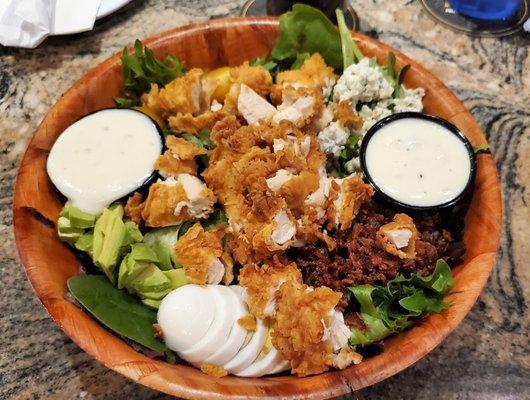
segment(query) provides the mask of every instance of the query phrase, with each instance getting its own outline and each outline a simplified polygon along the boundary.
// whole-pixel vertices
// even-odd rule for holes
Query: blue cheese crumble
[[[335,85],[333,94],[335,102],[348,101],[354,107],[360,102],[366,103],[389,98],[393,95],[394,88],[384,76],[380,68],[370,66],[370,60],[365,58],[358,63],[350,65],[344,72]]]

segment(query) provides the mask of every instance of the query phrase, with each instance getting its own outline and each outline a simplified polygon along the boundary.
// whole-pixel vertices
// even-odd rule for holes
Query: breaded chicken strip
[[[164,177],[173,176],[184,173],[196,175],[197,165],[195,161],[195,156],[204,155],[208,153],[207,149],[198,146],[182,138],[171,135],[166,137],[166,145],[168,149],[163,155],[159,156],[155,163],[155,169],[158,169]]]
[[[327,66],[324,60],[320,54],[315,53],[304,62],[300,69],[294,70],[283,71],[277,74],[276,79],[276,83],[271,93],[271,97],[276,104],[281,103],[283,90],[288,87],[299,88],[301,87],[318,89],[322,93],[330,88],[338,78],[331,67]]]
[[[179,238],[175,244],[175,252],[177,261],[183,266],[185,274],[196,284],[218,284],[224,276],[224,266],[220,260],[223,253],[223,248],[221,239],[217,233],[210,231],[206,232],[199,223],[195,223],[183,236]]]
[[[283,356],[291,362],[292,371],[300,376],[304,376],[326,372],[334,363],[334,350],[331,340],[327,340],[326,327],[330,326],[332,311],[342,296],[342,293],[335,292],[324,286],[314,289],[295,281],[287,281],[280,286],[277,298],[277,310],[273,326],[272,339],[273,344]]]
[[[415,244],[418,237],[418,231],[411,217],[406,214],[399,213],[394,216],[393,221],[380,227],[376,234],[376,240],[380,247],[389,253],[394,255],[402,259],[412,259],[416,257]]]
[[[142,95],[142,104],[150,108],[157,114],[166,118],[170,115],[181,113],[182,114],[197,114],[200,110],[201,78],[203,71],[197,67],[189,71],[183,76],[175,79],[160,89],[156,84],[152,84],[150,92]]]
[[[205,218],[213,212],[213,206],[216,201],[215,195],[199,178],[189,174],[178,174],[176,179],[171,177],[163,181],[156,182],[149,188],[149,192],[147,198],[144,203],[141,203],[141,196],[137,193],[129,199],[126,206],[126,212],[129,217],[139,223],[139,214],[145,222],[146,226],[151,227],[161,227],[165,226],[178,225],[186,221],[191,221],[198,218]]]
[[[273,259],[263,264],[261,267],[256,264],[248,264],[240,270],[239,281],[240,285],[245,289],[244,296],[249,308],[251,314],[258,318],[270,317],[276,313],[276,296],[281,285],[285,282],[293,281],[300,285],[302,281],[302,277],[300,272],[294,263],[287,264],[283,262],[276,255]]]
[[[175,115],[169,117],[168,122],[173,131],[178,132],[182,132],[196,135],[205,128],[212,129],[216,123],[224,118],[229,114],[223,111],[205,111],[207,112],[195,116],[190,113],[178,113]]]
[[[342,101],[339,103],[334,105],[334,109],[338,119],[340,126],[348,128],[354,131],[358,130],[362,126],[363,122],[363,118],[355,111],[347,101]]]
[[[178,204],[188,200],[183,187],[178,182],[171,178],[167,180],[154,183],[149,189],[148,195],[142,210],[142,218],[145,222],[146,226],[153,227],[160,227],[174,225],[178,225],[185,221],[193,219],[183,209],[181,213],[175,214],[175,210]]]
[[[125,215],[133,221],[138,224],[142,221],[142,213],[144,206],[142,199],[142,195],[136,191],[133,195],[128,198],[124,210]]]
[[[234,115],[238,115],[238,100],[240,92],[240,87],[242,83],[262,97],[266,97],[268,94],[272,86],[272,78],[269,72],[261,66],[249,66],[248,62],[246,62],[240,66],[232,68],[230,73],[232,84],[225,98],[223,109],[224,112]]]
[[[358,175],[352,175],[343,179],[334,179],[331,184],[330,195],[329,193],[330,206],[327,213],[328,221],[331,228],[338,227],[343,230],[350,228],[361,206],[373,196],[374,190],[372,186],[365,183]]]

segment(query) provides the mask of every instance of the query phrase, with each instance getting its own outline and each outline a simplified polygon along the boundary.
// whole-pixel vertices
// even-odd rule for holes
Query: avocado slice
[[[96,220],[96,215],[91,214],[84,212],[77,208],[72,206],[67,206],[62,209],[60,216],[64,217],[69,220],[72,227],[86,229],[94,227]]]
[[[184,273],[184,269],[180,268],[176,269],[175,269],[167,271],[163,271],[163,272],[170,281],[171,283],[171,289],[175,289],[184,285],[191,283],[191,281],[188,276]]]
[[[125,224],[122,219],[123,215],[123,208],[120,204],[104,210],[102,214],[97,220],[94,228],[93,245],[93,261],[107,276],[112,283],[115,283],[115,268],[119,260],[120,251],[125,242],[127,231]]]
[[[85,233],[85,229],[72,226],[71,221],[66,217],[60,216],[57,223],[57,229],[58,235],[61,240],[70,244],[74,245],[79,238]]]
[[[94,237],[93,233],[84,233],[79,237],[75,243],[75,246],[78,250],[92,254],[93,242]]]

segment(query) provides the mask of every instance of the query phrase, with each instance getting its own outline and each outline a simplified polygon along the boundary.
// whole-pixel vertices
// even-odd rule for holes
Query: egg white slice
[[[189,348],[179,352],[179,356],[190,363],[201,363],[216,351],[220,343],[224,343],[227,339],[233,324],[235,308],[232,299],[231,294],[222,290],[220,285],[209,285],[205,288],[212,294],[212,300],[211,307],[215,309],[215,315],[214,320],[204,337]]]
[[[163,333],[165,343],[171,349],[177,352],[190,348],[207,333],[214,320],[215,312],[215,307],[212,306],[214,300],[211,292],[202,286],[192,284],[188,284],[180,287],[174,290],[164,297],[160,305],[157,315],[157,320]]]
[[[238,296],[240,298],[242,298],[244,292],[244,288],[238,285],[232,285],[228,287],[235,292]]]
[[[268,374],[272,371],[278,368],[283,363],[284,359],[280,352],[276,348],[272,347],[268,353],[261,359],[256,361],[249,366],[245,369],[241,371],[234,374],[241,377],[260,377]]]
[[[225,286],[219,286],[219,289],[228,293],[235,308],[232,323],[232,328],[226,341],[222,344],[222,346],[203,362],[207,364],[222,365],[231,360],[238,352],[241,348],[245,340],[247,334],[247,330],[237,323],[238,319],[248,314],[248,311],[240,296],[234,291]]]
[[[290,367],[290,361],[284,359],[284,360],[278,363],[277,366],[268,372],[268,375],[270,375],[282,372],[289,369]]]
[[[246,368],[253,363],[262,349],[267,337],[268,328],[262,319],[256,319],[256,330],[252,336],[248,344],[239,351],[229,362],[224,365],[224,369],[228,372],[234,374]]]

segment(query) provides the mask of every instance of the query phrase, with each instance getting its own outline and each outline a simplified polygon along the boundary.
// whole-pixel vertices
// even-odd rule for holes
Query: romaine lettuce
[[[417,317],[424,313],[438,313],[448,308],[449,304],[443,301],[443,295],[449,291],[452,286],[452,275],[450,267],[444,260],[440,259],[436,264],[435,270],[431,275],[424,277],[414,274],[409,277],[399,275],[384,286],[367,284],[349,288],[359,308],[359,314],[367,329],[363,330],[356,327],[352,328],[352,332],[349,342],[352,347],[365,345],[376,342],[393,333],[405,328],[411,324],[410,317]]]

